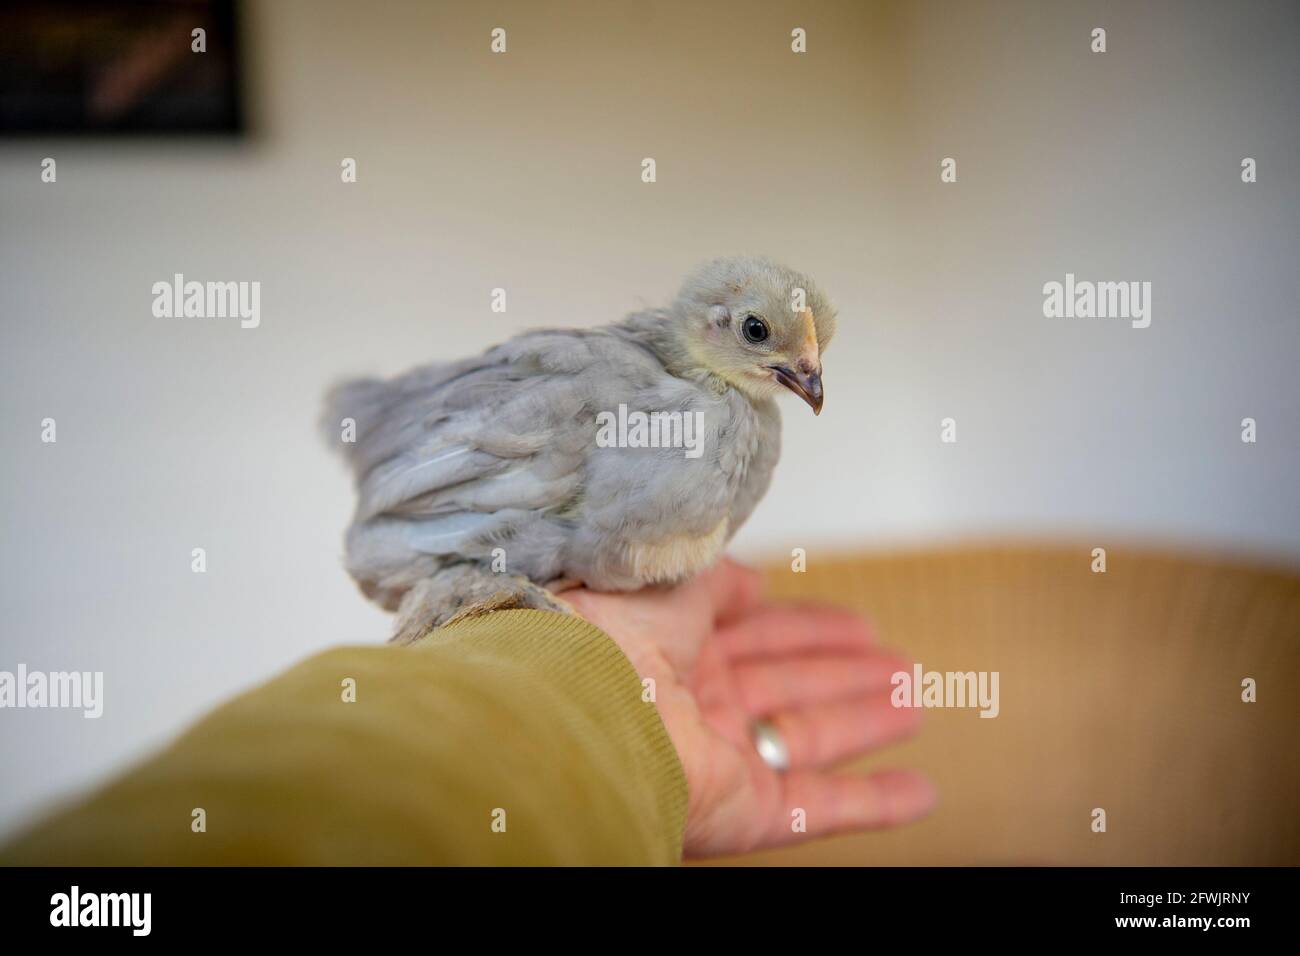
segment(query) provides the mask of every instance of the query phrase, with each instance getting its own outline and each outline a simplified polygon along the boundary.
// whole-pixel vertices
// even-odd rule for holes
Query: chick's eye
[[[744,320],[742,326],[742,332],[746,340],[752,343],[760,343],[767,339],[769,332],[767,324],[760,318],[750,314]]]

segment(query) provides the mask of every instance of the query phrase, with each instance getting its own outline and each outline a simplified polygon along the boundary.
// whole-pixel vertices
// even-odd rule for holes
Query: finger
[[[783,604],[761,606],[742,616],[733,619],[717,633],[716,639],[731,658],[757,658],[781,656],[812,651],[831,652],[864,652],[877,646],[874,633],[863,617],[844,609],[824,606]]]
[[[766,718],[785,739],[792,769],[825,768],[910,736],[919,728],[921,709],[893,707],[889,694],[879,693],[872,696],[820,704],[800,709],[779,711]]]
[[[715,621],[720,624],[740,617],[757,607],[761,600],[764,583],[763,575],[756,570],[728,558],[724,559],[696,580],[709,596]]]
[[[806,657],[743,659],[732,664],[732,675],[743,706],[753,716],[762,716],[784,710],[863,697],[874,691],[889,690],[894,673],[901,671],[910,672],[911,662],[904,656],[882,651],[869,654],[842,654]]]
[[[808,772],[787,774],[783,778],[783,807],[770,832],[770,846],[841,833],[893,826],[915,821],[927,815],[936,805],[937,794],[929,779],[917,771],[896,769],[875,772],[869,775],[831,775]],[[799,832],[792,823],[801,818],[807,832]]]

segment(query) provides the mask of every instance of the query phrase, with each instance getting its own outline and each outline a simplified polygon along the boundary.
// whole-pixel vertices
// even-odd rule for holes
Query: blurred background
[[[734,543],[737,555],[771,564],[775,589],[853,601],[930,669],[1003,670],[1001,717],[945,712],[895,760],[924,765],[939,777],[945,808],[923,826],[770,856],[767,862],[1299,862],[1296,752],[1300,553],[1300,279],[1300,8],[1291,2],[458,3],[282,1],[10,4],[0,21],[0,445],[0,669],[104,671],[105,716],[85,721],[77,711],[0,711],[0,832],[161,744],[213,704],[323,646],[385,639],[388,617],[364,601],[340,566],[352,489],[315,428],[323,391],[337,379],[466,355],[535,325],[596,325],[668,299],[689,267],[718,254],[764,253],[812,274],[838,304],[841,328],[825,359],[826,407],[819,419],[788,403],[783,458],[770,493]],[[1152,323],[1043,317],[1043,286],[1066,276],[1152,283]],[[261,326],[242,330],[237,319],[155,318],[152,284],[186,279],[261,282]],[[1089,834],[1091,808],[1123,807],[1121,833]],[[1259,679],[1260,702],[1239,702],[1242,677]],[[808,550],[808,575],[789,573],[794,547]],[[1094,547],[1108,548],[1107,574],[1090,571]],[[492,288],[508,290],[508,312],[490,311]],[[194,27],[207,30],[207,53],[190,52]],[[507,53],[490,52],[494,27],[507,30]],[[1258,182],[1242,183],[1242,158],[1257,160]],[[40,442],[44,418],[57,420],[57,444]],[[207,549],[207,573],[190,571],[195,547]],[[939,182],[945,157],[956,159],[957,182]],[[343,158],[356,159],[357,182],[340,181]],[[939,441],[943,418],[955,419],[957,442]],[[807,53],[791,52],[792,29],[806,30]],[[656,159],[657,182],[641,182],[643,158]],[[1095,27],[1107,30],[1107,52],[1090,51]],[[1245,417],[1257,421],[1257,442],[1240,440]],[[42,182],[44,158],[57,160],[57,182]]]

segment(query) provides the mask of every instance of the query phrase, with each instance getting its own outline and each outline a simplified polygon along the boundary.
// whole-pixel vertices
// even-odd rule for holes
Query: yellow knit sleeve
[[[653,704],[643,700],[642,683],[621,650],[600,630],[578,618],[546,611],[509,610],[468,619],[440,629],[412,647],[349,647],[321,653],[210,714],[159,755],[21,836],[0,852],[4,864],[669,864],[679,862],[688,796],[682,767]]]

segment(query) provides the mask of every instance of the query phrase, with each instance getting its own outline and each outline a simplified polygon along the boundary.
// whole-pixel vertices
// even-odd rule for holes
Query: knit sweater
[[[580,618],[550,612],[512,609],[465,620],[436,630],[414,646],[344,647],[316,655],[212,712],[160,754],[29,830],[0,852],[0,863],[92,865],[353,864],[673,864],[680,860],[687,801],[687,781],[654,704],[643,701],[641,680],[615,642]]]

